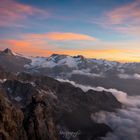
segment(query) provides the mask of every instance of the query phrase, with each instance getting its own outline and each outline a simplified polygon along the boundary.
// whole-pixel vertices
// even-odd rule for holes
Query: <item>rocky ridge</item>
[[[0,138],[3,140],[66,140],[70,138],[72,140],[92,140],[98,137],[105,136],[107,132],[112,132],[111,128],[105,124],[100,124],[95,122],[91,120],[90,115],[95,113],[101,110],[112,111],[116,109],[121,107],[121,105],[111,93],[107,92],[99,92],[90,90],[86,93],[81,90],[68,83],[62,83],[49,77],[45,76],[37,76],[30,74],[26,73],[22,73],[14,74],[5,72],[1,68],[0,75],[1,82],[0,85],[0,97]],[[2,74],[5,73],[5,75]]]

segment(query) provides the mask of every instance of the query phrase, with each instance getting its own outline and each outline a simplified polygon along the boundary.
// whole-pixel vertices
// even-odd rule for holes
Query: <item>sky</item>
[[[0,50],[7,48],[9,48],[16,52],[26,55],[35,56],[49,56],[54,53],[62,54],[75,55],[82,55],[88,58],[106,59],[108,60],[128,62],[140,62],[140,0],[0,0]]]

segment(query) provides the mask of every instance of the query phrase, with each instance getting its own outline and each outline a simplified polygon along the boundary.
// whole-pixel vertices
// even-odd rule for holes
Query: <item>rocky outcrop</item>
[[[39,94],[38,97],[32,97],[32,99],[29,105],[26,106],[23,111],[25,116],[23,124],[25,131],[26,129],[27,136],[29,140],[58,140],[59,138],[58,132],[57,131],[56,126],[54,122],[54,119],[52,106],[50,106],[48,100],[47,102],[47,98],[42,97],[41,98]]]
[[[24,73],[20,73],[17,79],[26,82],[32,82],[37,87],[35,88],[39,88],[45,91],[46,91],[50,90],[58,99],[61,102],[59,103],[67,104],[69,108],[79,106],[79,107],[84,106],[93,112],[93,111],[97,112],[99,110],[114,111],[114,109],[119,108],[121,107],[121,103],[118,102],[116,98],[111,94],[113,93],[103,91],[101,92],[96,91],[92,90],[86,91],[88,92],[83,92],[81,89],[74,86],[69,83],[60,82],[52,78],[45,76],[35,76],[30,74]]]
[[[13,102],[12,96],[10,97],[6,96],[9,94],[6,94],[4,89],[1,86],[0,93],[0,139],[3,140],[58,140],[59,138],[54,120],[53,113],[53,109],[51,105],[49,105],[49,100],[48,102],[47,96],[42,96],[42,94],[35,95],[33,92],[30,96],[32,97],[29,102],[27,106],[19,106],[20,104],[21,103],[17,104],[14,100]],[[12,92],[8,93],[12,95]],[[16,101],[19,102],[21,101]]]
[[[103,136],[112,131],[110,127],[105,124],[100,124],[95,122],[89,117],[93,114],[101,110],[111,111],[115,111],[116,108],[120,108],[122,106],[111,93],[107,92],[99,92],[91,90],[87,92],[83,92],[80,88],[77,88],[72,85],[68,83],[62,83],[49,77],[42,76],[32,75],[25,73],[21,73],[13,78],[6,78],[7,80],[1,83],[2,85],[0,95],[0,106],[1,110],[0,115],[1,120],[0,126],[1,134],[0,136],[2,140],[67,140],[68,138],[72,140],[92,140],[98,137]]]
[[[22,124],[23,123],[24,115],[22,111],[18,108],[17,108],[8,100],[9,99],[5,97],[5,93],[3,89],[2,88],[1,86],[0,88],[0,139],[3,140],[27,140],[26,134]]]

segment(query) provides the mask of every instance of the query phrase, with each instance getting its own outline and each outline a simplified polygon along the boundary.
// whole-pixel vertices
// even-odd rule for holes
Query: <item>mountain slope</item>
[[[24,70],[24,65],[27,64],[28,64],[32,61],[24,57],[17,55],[14,53],[9,49],[5,49],[5,50],[0,52],[0,65],[5,69],[8,71],[13,72],[19,72]]]
[[[100,86],[106,88],[112,88],[117,89],[121,91],[127,92],[130,95],[139,95],[140,73],[140,63],[126,63],[114,62],[105,60],[101,60],[84,58],[84,57],[80,55],[76,56],[73,56],[54,54],[49,57],[29,57],[27,58],[21,55],[14,53],[11,50],[7,49],[5,50],[0,52],[0,66],[4,68],[6,70],[4,71],[15,72],[23,72],[23,71],[37,75],[41,75],[48,76],[55,78],[68,79],[77,83],[85,85],[89,85],[95,87]]]
[[[45,75],[50,76],[54,78],[68,79],[77,83],[85,85],[89,85],[95,87],[100,86],[106,88],[112,88],[117,89],[121,91],[127,92],[130,95],[139,95],[140,73],[140,63],[125,63],[115,62],[104,60],[89,59],[85,58],[82,56],[75,56],[73,57],[71,56],[54,54],[53,55],[47,58],[37,58],[33,58],[32,62],[28,65],[26,65],[26,71],[39,75]]]
[[[7,118],[0,120],[3,125],[0,126],[1,132],[0,139],[6,138],[8,140],[19,140],[21,136],[23,140],[56,140],[60,139],[67,140],[66,134],[69,132],[78,132],[75,139],[83,140],[93,139],[97,137],[104,136],[106,133],[112,131],[108,125],[101,123],[97,123],[90,119],[90,115],[95,113],[101,110],[112,111],[116,111],[114,110],[121,107],[121,105],[111,93],[107,92],[99,92],[91,90],[85,93],[79,88],[77,88],[72,85],[68,83],[62,83],[58,81],[48,77],[42,76],[37,76],[25,73],[19,73],[18,75],[10,74],[14,76],[4,77],[6,80],[1,79],[1,89],[0,94],[1,98],[0,107],[5,110],[1,110],[0,115],[3,118],[6,114]],[[16,119],[13,118],[16,113]],[[75,137],[70,137],[73,139]]]

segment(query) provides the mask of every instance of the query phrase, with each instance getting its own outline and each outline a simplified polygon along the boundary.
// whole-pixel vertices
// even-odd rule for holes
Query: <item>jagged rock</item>
[[[16,103],[23,107],[30,103],[32,96],[38,93],[36,89],[29,83],[23,83],[19,81],[15,80],[8,80],[3,83],[3,87],[4,87],[7,94],[7,95],[12,102],[15,103]],[[18,100],[19,99],[21,100]]]
[[[33,93],[29,95],[32,99],[28,100],[28,105],[23,107],[17,106],[17,102],[16,104],[11,97],[15,95],[11,95],[8,100],[9,95],[5,93],[5,89],[1,90],[0,91],[0,138],[3,140],[58,140],[59,138],[54,120],[53,113],[53,109],[51,105],[49,105],[49,100],[46,96],[42,96],[42,94],[39,94]],[[24,87],[25,86],[22,82],[19,88],[18,89],[19,95],[22,91],[27,93],[27,94],[31,93],[29,91],[28,93],[26,88],[25,91],[23,91]],[[19,84],[20,83],[17,84],[17,81],[14,81],[13,86],[14,84],[18,86]],[[14,93],[15,92],[10,92],[6,90],[10,94]],[[17,87],[15,86],[10,88],[13,89]],[[28,85],[29,89],[31,88],[31,85]],[[6,85],[8,84],[12,84],[10,83],[6,83]],[[22,88],[21,88],[22,83],[23,84]],[[30,91],[34,92],[32,91],[34,90],[29,90]]]
[[[2,54],[13,55],[12,50],[11,50],[8,48],[7,48],[1,52]]]
[[[17,78],[26,82],[32,81],[36,84],[36,88],[40,88],[46,91],[46,90],[50,89],[57,97],[57,102],[55,102],[55,107],[54,114],[58,124],[59,124],[60,128],[64,128],[69,130],[70,131],[80,131],[82,135],[79,135],[80,139],[84,137],[85,138],[84,140],[88,139],[89,137],[94,138],[99,136],[103,136],[109,131],[111,131],[110,127],[104,124],[96,124],[98,123],[92,121],[90,117],[91,113],[93,113],[97,112],[101,110],[110,111],[115,111],[116,108],[120,108],[122,106],[121,105],[117,100],[111,93],[103,91],[104,92],[99,92],[91,90],[85,93],[79,88],[77,88],[72,85],[68,83],[61,83],[49,77],[39,76],[31,76],[30,74],[22,73]]]
[[[19,108],[15,108],[15,107],[5,96],[4,90],[0,87],[0,140],[27,140],[26,134],[24,129],[22,125],[22,124],[24,117],[23,113]]]
[[[6,73],[3,68],[4,67],[0,66],[0,79],[4,79],[6,77]]]
[[[54,117],[52,111],[52,107],[50,106],[49,105],[47,101],[44,100],[46,99],[40,100],[38,102],[38,97],[33,97],[31,102],[24,110],[25,117],[24,120],[24,127],[27,133],[28,139],[31,140],[36,140],[34,139],[41,140],[58,140],[59,137],[57,131],[56,126],[54,122]]]
[[[3,137],[6,137],[7,132],[9,137],[12,134],[11,140],[15,140],[22,136],[23,136],[23,140],[67,140],[66,134],[70,132],[75,133],[79,132],[76,137],[71,137],[72,140],[92,140],[96,138],[101,136],[105,136],[107,133],[112,131],[110,127],[105,124],[95,123],[90,117],[92,113],[92,115],[97,112],[101,110],[110,111],[116,111],[114,110],[121,107],[121,105],[111,93],[107,92],[99,92],[91,90],[84,92],[79,88],[77,88],[69,83],[62,83],[49,77],[45,76],[33,75],[25,73],[19,73],[21,74],[15,75],[14,79],[8,79],[2,83],[4,98],[2,101],[1,105],[5,104],[3,108],[9,111],[0,112],[0,116],[5,114],[8,118],[8,122],[1,120],[1,125],[2,123],[4,127],[8,123],[10,128],[10,122],[13,127],[14,132],[10,129],[6,129],[1,127],[3,133],[2,134]],[[16,114],[16,118],[12,118],[13,113]],[[7,108],[8,99],[11,105],[11,107],[9,104]],[[19,135],[15,136],[16,131]]]

